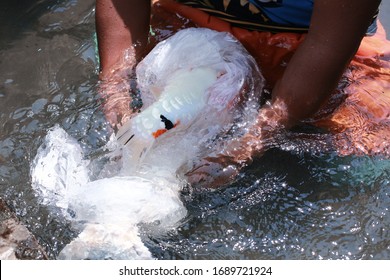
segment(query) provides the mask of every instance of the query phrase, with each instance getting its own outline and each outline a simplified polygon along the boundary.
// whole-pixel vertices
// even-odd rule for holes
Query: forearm
[[[147,42],[149,27],[151,0],[96,0],[96,28],[98,41],[100,61],[101,75],[103,78],[109,74],[117,63],[123,58],[125,51],[129,49],[136,44],[134,56],[137,61],[143,54],[143,50]]]
[[[318,47],[316,42],[312,43],[308,37],[294,55],[283,76],[275,85],[272,96],[272,102],[273,110],[278,110],[278,116],[282,125],[288,128],[294,125],[300,121],[310,117],[315,113],[331,94],[335,89],[351,57],[347,56],[341,56],[335,49],[329,48],[326,50]]]
[[[344,1],[334,0],[316,0],[310,30],[305,40],[294,55],[282,77],[273,90],[273,107],[281,113],[279,122],[289,128],[297,122],[313,115],[334,90],[345,68],[355,53],[380,2],[379,0],[348,0]]]
[[[149,29],[150,11],[151,4],[150,0],[96,0],[96,27],[98,42],[100,61],[100,76],[99,93],[103,99],[103,109],[106,115],[107,119],[114,127],[127,119],[133,113],[129,105],[131,98],[129,93],[131,77],[128,75],[133,72],[134,68],[143,55],[143,51],[147,43]]]

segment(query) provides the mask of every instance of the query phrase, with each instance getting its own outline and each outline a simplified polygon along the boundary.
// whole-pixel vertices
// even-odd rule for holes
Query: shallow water
[[[294,136],[271,149],[240,174],[236,180],[224,188],[216,191],[185,189],[181,197],[189,213],[176,230],[156,236],[147,224],[142,227],[141,237],[154,256],[159,259],[390,259],[390,219],[389,215],[390,195],[390,160],[378,157],[356,156],[341,157],[330,151],[322,150],[316,141],[298,142]],[[97,79],[95,52],[93,40],[94,26],[93,9],[94,1],[46,1],[2,1],[0,22],[0,194],[47,251],[50,258],[56,258],[60,250],[76,236],[78,231],[55,210],[40,205],[31,188],[30,175],[30,165],[48,130],[58,124],[80,143],[87,158],[94,158],[101,152],[101,148],[107,141],[111,131],[101,112],[95,86]],[[318,131],[303,131],[310,134]]]

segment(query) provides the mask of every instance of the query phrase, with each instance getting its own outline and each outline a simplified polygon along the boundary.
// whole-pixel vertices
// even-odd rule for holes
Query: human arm
[[[142,57],[144,49],[146,45],[148,36],[151,4],[150,0],[96,0],[96,27],[98,42],[100,60],[101,76],[106,77],[121,60],[127,50],[136,44],[134,51],[136,61]]]
[[[334,91],[343,72],[359,46],[361,40],[365,33],[380,2],[379,0],[347,0],[343,1],[335,0],[315,0],[310,29],[304,41],[296,51],[288,65],[284,74],[273,89],[271,102],[263,107],[260,111],[256,122],[242,138],[229,142],[223,152],[204,159],[196,163],[194,167],[187,175],[190,182],[215,187],[230,181],[239,172],[240,168],[251,162],[252,158],[261,154],[271,145],[275,143],[274,139],[286,129],[290,128],[299,122],[312,116]]]
[[[135,67],[142,57],[147,44],[149,26],[151,1],[149,0],[96,0],[96,26],[100,63],[100,77],[99,93],[103,99],[103,107],[107,120],[114,126],[118,125],[131,115],[132,111],[129,105],[131,98],[129,94],[132,90],[130,86],[131,77],[134,77],[134,71]]]
[[[336,89],[338,83],[345,69],[355,54],[367,29],[371,23],[381,1],[377,0],[315,0],[310,27],[305,39],[294,54],[288,64],[284,73],[273,89],[271,102],[261,109],[256,124],[243,139],[243,145],[249,141],[254,144],[250,150],[252,155],[262,151],[264,142],[278,134],[281,130],[290,128],[301,121],[313,116]]]
[[[277,83],[272,94],[272,104],[269,110],[276,109],[283,115],[276,115],[276,122],[288,128],[313,115],[336,88],[338,82],[346,67],[356,52],[365,33],[381,1],[377,0],[315,0],[314,7],[309,31],[304,41],[293,56],[286,69],[285,73]]]

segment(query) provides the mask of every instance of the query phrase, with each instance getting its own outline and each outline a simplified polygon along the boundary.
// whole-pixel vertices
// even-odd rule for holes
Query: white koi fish
[[[134,158],[141,158],[144,153],[151,147],[155,139],[170,130],[176,128],[184,129],[188,127],[200,113],[207,103],[207,96],[205,92],[212,84],[216,82],[218,75],[217,71],[211,68],[198,68],[190,70],[180,70],[173,74],[168,81],[158,100],[124,125],[117,134],[118,140],[124,144],[129,146]]]
[[[117,136],[118,141],[127,147],[131,164],[140,164],[152,146],[160,136],[168,137],[185,130],[197,123],[200,129],[193,128],[192,132],[198,132],[206,127],[213,128],[212,132],[208,131],[207,138],[211,138],[227,126],[231,126],[235,117],[251,107],[258,110],[258,101],[263,84],[263,79],[254,60],[237,40],[228,34],[201,28],[190,28],[181,31],[157,45],[137,67],[137,75],[138,85],[141,91],[141,97],[144,103],[140,113],[131,119],[118,131]],[[251,105],[247,104],[249,99]]]

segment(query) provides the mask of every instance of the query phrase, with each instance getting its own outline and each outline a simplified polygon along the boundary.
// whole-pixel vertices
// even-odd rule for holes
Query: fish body
[[[181,69],[172,74],[164,89],[156,102],[155,102],[133,118],[122,127],[117,135],[119,141],[131,149],[131,153],[134,158],[141,158],[144,153],[151,147],[156,139],[165,133],[170,130],[181,130],[187,128],[203,110],[207,103],[207,90],[211,85],[215,83],[218,77],[218,73],[215,69],[202,67],[194,69]]]
[[[139,113],[122,126],[116,135],[119,142],[126,147],[129,165],[136,165],[141,163],[155,143],[184,131],[186,137],[191,137],[191,131],[196,134],[192,138],[199,138],[204,137],[197,132],[208,130],[205,134],[211,139],[226,126],[231,126],[236,116],[245,113],[247,103],[238,101],[243,99],[250,100],[256,111],[263,84],[263,78],[254,60],[237,40],[228,34],[202,28],[189,28],[179,32],[157,45],[136,68],[138,86],[144,104]],[[184,134],[180,134],[176,143],[182,140]],[[192,127],[192,131],[187,128]]]
[[[43,144],[38,151],[31,170],[33,188],[41,198],[43,204],[60,208],[62,215],[83,228],[78,236],[63,249],[58,258],[65,259],[150,259],[152,255],[139,236],[139,225],[147,224],[152,235],[157,235],[176,227],[188,213],[181,199],[182,179],[187,169],[191,170],[194,160],[222,152],[225,144],[245,131],[256,120],[263,83],[263,78],[254,60],[237,40],[230,35],[206,29],[193,28],[181,31],[156,46],[136,68],[137,86],[140,90],[143,106],[138,114],[133,116],[103,148],[110,152],[101,158],[86,159],[79,144],[60,128],[55,128],[48,133]],[[123,145],[118,146],[118,139]]]

